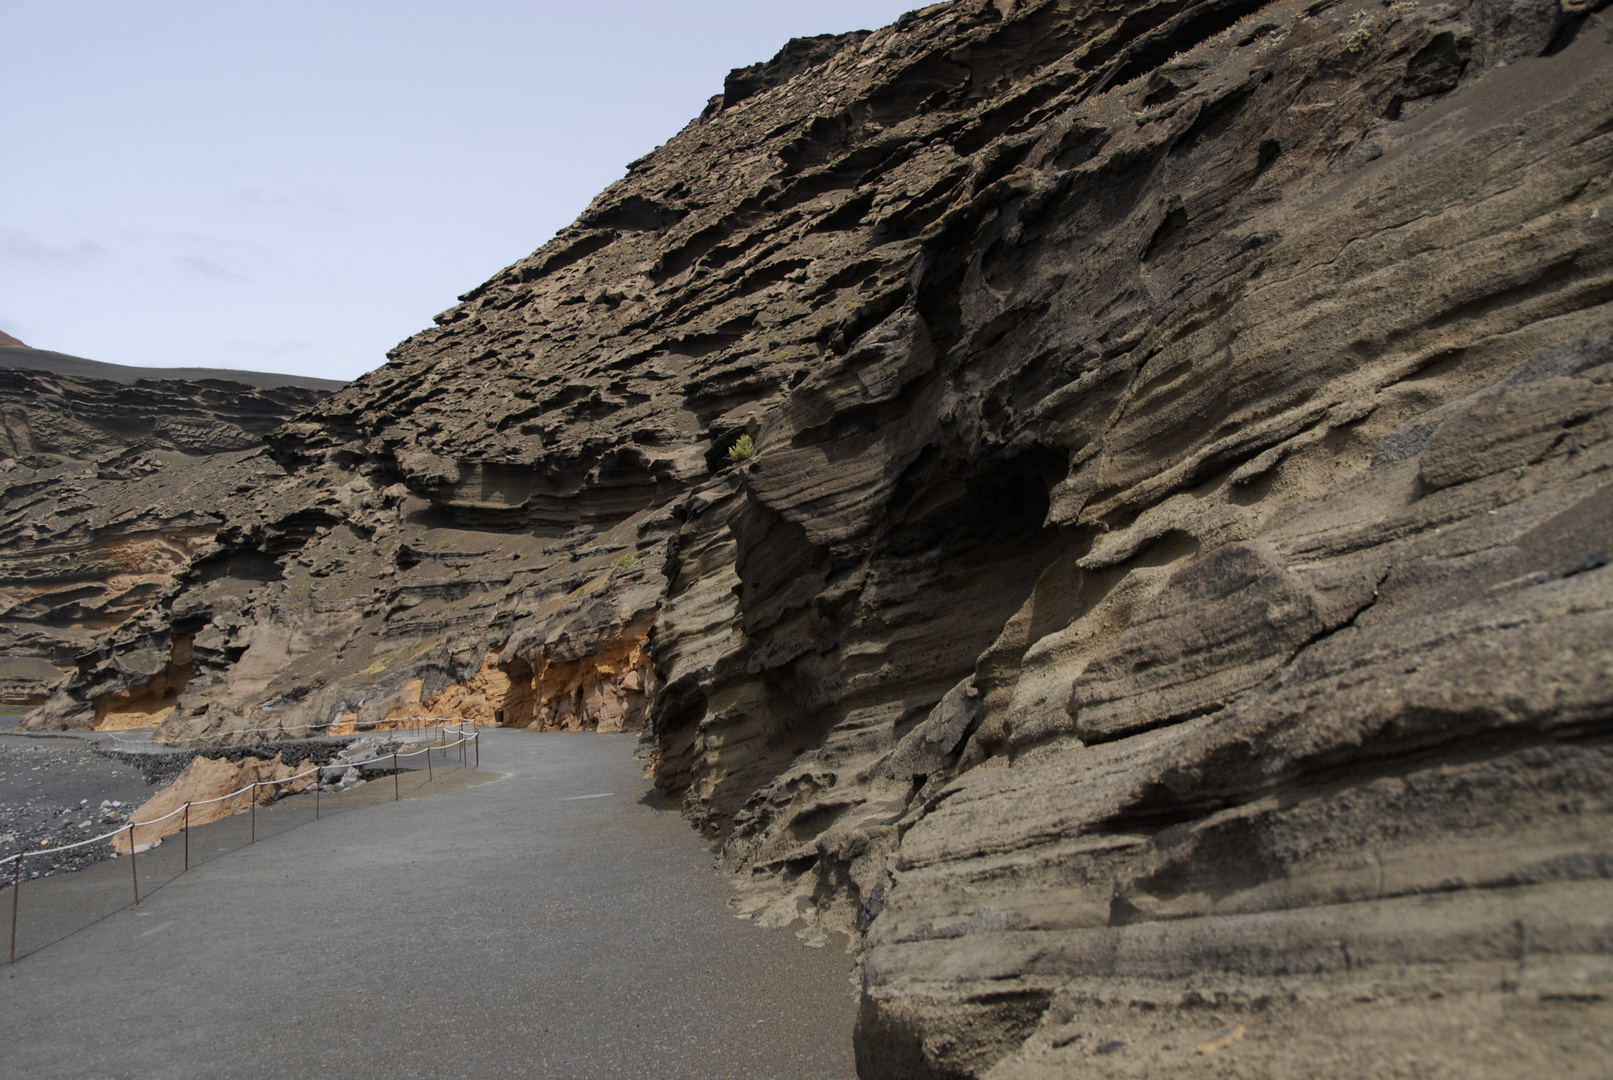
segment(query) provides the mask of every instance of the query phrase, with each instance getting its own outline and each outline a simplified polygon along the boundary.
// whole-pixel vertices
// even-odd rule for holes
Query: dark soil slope
[[[15,339],[0,335],[0,368],[19,368],[82,379],[97,379],[132,384],[142,381],[222,381],[263,389],[290,387],[329,392],[342,388],[347,382],[275,373],[217,368],[145,368],[99,362],[58,352],[30,348]]]

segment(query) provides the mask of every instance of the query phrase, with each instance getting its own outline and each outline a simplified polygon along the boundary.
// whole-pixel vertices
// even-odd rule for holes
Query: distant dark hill
[[[117,365],[90,360],[57,352],[30,348],[8,335],[0,334],[0,367],[26,368],[79,378],[103,379],[131,385],[141,380],[229,381],[262,389],[273,389],[289,386],[322,391],[337,391],[348,385],[345,381],[241,370],[185,367],[177,368],[151,368]]]

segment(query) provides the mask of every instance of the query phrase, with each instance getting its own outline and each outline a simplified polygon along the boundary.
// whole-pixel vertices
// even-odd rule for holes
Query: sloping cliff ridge
[[[1613,303],[1613,35],[1586,3],[956,2],[868,35],[814,40],[730,78],[727,92],[540,250],[473,290],[370,374],[273,434],[278,498],[298,504],[308,532],[291,545],[242,528],[210,559],[272,559],[273,579],[226,601],[200,578],[102,646],[30,724],[89,724],[103,696],[140,690],[117,657],[190,637],[198,660],[162,735],[314,726],[438,709],[539,726],[645,726],[657,785],[718,843],[754,918],[851,938],[863,961],[858,1067],[866,1077],[1143,1076],[1194,1068],[1254,1075],[1593,1075],[1607,1057],[1613,902],[1610,800]]]
[[[252,527],[273,531],[298,517],[298,506],[276,507],[270,491],[285,475],[265,450],[264,435],[324,396],[291,378],[237,371],[236,379],[166,379],[153,372],[20,348],[0,348],[0,703],[37,706],[75,670],[82,656],[98,652],[119,631],[154,616],[157,639],[150,650],[123,648],[116,662],[134,692],[101,694],[91,701],[98,727],[152,727],[170,713],[191,668],[190,644],[184,633],[176,635],[164,612],[188,576],[209,565],[217,534]],[[276,574],[273,560],[260,556],[256,570],[236,583],[241,592]],[[105,378],[63,374],[52,367],[98,372]]]

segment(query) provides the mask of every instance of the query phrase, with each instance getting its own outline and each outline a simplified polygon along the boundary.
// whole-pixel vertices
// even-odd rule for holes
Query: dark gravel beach
[[[188,750],[125,750],[91,736],[15,734],[16,716],[0,718],[0,860],[21,852],[64,847],[117,829],[158,789],[173,781],[198,754]],[[237,761],[252,757],[270,761],[278,754],[289,764],[330,763],[351,739],[297,741],[267,746],[234,747],[208,752],[208,756]],[[24,860],[23,875],[31,879],[84,868],[113,855],[109,841]],[[0,889],[13,878],[9,864],[0,873]],[[379,752],[387,752],[393,745],[387,742]]]
[[[155,789],[151,779],[161,779],[163,773],[144,770],[128,754],[102,755],[84,740],[69,737],[39,738],[0,733],[0,859],[16,853],[70,844],[116,829]],[[111,844],[99,844],[24,860],[23,874],[30,879],[84,867],[111,855]],[[11,878],[11,867],[5,867],[5,879]]]

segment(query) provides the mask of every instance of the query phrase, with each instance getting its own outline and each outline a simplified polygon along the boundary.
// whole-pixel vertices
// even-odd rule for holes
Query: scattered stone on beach
[[[23,875],[30,879],[83,868],[112,854],[109,842],[53,852],[110,831],[128,820],[128,810],[147,797],[148,782],[138,769],[127,763],[102,757],[78,739],[37,740],[14,736],[0,736],[0,859],[22,851],[41,852],[23,860]],[[0,874],[0,885],[12,879],[9,865]]]

